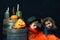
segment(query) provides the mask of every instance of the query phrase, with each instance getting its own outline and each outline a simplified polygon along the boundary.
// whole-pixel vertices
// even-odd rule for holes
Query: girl
[[[59,38],[54,35],[53,32],[55,31],[56,27],[56,26],[52,18],[51,17],[47,17],[42,20],[43,32],[38,36],[40,37],[36,39],[39,40],[59,40]]]
[[[36,38],[39,33],[38,28],[37,30],[38,23],[38,19],[36,17],[32,16],[33,17],[30,17],[27,21],[29,27],[28,28],[29,32],[28,30],[28,40],[38,40]]]

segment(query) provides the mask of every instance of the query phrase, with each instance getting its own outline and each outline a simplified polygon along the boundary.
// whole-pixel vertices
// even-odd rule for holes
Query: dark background
[[[26,21],[27,18],[31,16],[35,16],[41,19],[41,18],[48,17],[52,17],[55,21],[56,24],[58,28],[56,33],[56,37],[57,35],[60,39],[60,1],[58,0],[1,0],[0,3],[0,34],[2,34],[3,22],[4,14],[4,13],[9,5],[10,9],[10,16],[12,13],[12,9],[14,5],[15,9],[16,12],[16,6],[19,2],[20,6],[20,10],[21,10],[23,14],[23,17]],[[2,35],[0,36],[2,39]]]

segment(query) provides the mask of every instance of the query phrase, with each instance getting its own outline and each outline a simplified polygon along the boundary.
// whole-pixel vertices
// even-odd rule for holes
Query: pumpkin
[[[22,19],[18,19],[15,24],[14,27],[14,28],[18,29],[23,28],[25,28],[26,24],[25,23]]]
[[[14,6],[12,11],[13,13],[13,15],[9,18],[12,20],[17,20],[18,18],[17,14],[16,16],[14,12]]]
[[[9,18],[12,20],[17,20],[18,18],[18,16],[17,15],[13,15]]]

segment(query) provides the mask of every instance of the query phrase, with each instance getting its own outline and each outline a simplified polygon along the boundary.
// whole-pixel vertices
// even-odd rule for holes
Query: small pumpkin
[[[17,20],[18,18],[18,16],[17,15],[13,15],[9,18],[12,20]]]
[[[19,18],[17,17],[19,16],[15,15],[14,8],[13,6],[13,11],[12,9],[13,15],[9,18],[12,20],[17,20]]]
[[[26,24],[25,23],[22,19],[18,19],[15,24],[14,27],[14,28],[18,29],[23,28],[25,28]]]

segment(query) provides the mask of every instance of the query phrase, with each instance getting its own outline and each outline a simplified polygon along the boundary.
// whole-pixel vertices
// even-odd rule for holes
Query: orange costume
[[[36,40],[36,38],[39,33],[37,29],[33,30],[32,28],[28,28],[29,32],[28,33],[28,40]]]
[[[34,39],[39,40],[60,40],[59,38],[52,34],[50,34],[47,36],[42,32],[41,31],[39,35],[36,35],[38,36]]]
[[[38,32],[40,33],[29,33],[28,36],[28,40],[60,40],[59,38],[52,34],[50,34],[47,36],[42,32]]]
[[[30,28],[29,27],[30,32],[28,32],[28,40],[60,40],[60,39],[53,34],[48,34],[48,36],[47,36],[42,32],[37,31],[39,30],[34,30]]]

